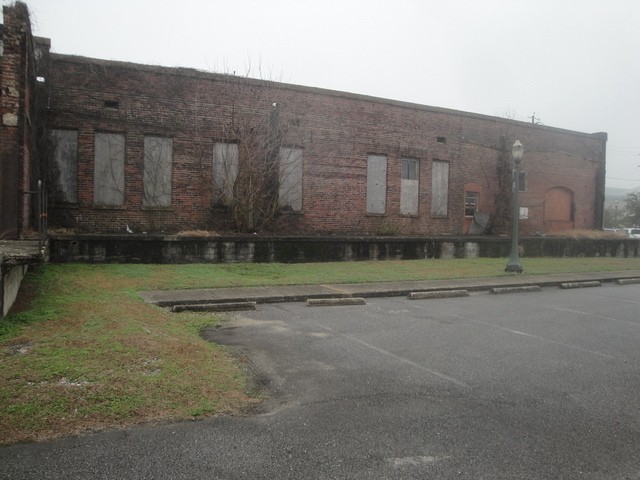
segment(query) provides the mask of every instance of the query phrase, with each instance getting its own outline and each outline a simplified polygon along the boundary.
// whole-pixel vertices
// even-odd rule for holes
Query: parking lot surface
[[[233,315],[222,327],[203,332],[210,340],[227,344],[252,371],[268,397],[257,414],[239,418],[221,418],[104,433],[32,445],[18,445],[0,449],[0,478],[253,478],[381,479],[444,478],[495,479],[640,479],[640,286],[609,286],[571,290],[546,288],[541,291],[503,295],[479,293],[463,298],[412,301],[405,298],[368,299],[366,305],[310,308],[301,303],[261,305],[258,311]]]

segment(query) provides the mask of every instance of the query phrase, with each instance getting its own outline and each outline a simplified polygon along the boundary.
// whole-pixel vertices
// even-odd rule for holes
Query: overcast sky
[[[251,68],[250,76],[511,118],[539,122],[545,125],[590,133],[604,131],[609,134],[607,157],[607,187],[640,188],[640,0],[625,0],[197,0],[25,0],[31,10],[34,34],[50,38],[53,52],[158,65],[190,67],[218,72],[244,74]]]

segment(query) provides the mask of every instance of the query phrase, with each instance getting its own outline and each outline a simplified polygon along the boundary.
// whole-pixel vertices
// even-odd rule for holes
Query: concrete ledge
[[[626,279],[619,279],[614,282],[618,285],[625,285],[636,284],[640,284],[640,278],[630,278]]]
[[[332,306],[355,305],[365,305],[366,303],[364,298],[358,297],[349,297],[345,298],[316,298],[307,300],[307,306],[311,307],[318,306]]]
[[[256,302],[228,302],[226,303],[217,303],[197,304],[175,305],[171,308],[171,312],[177,313],[186,311],[199,312],[214,312],[237,311],[256,310]]]
[[[17,298],[22,279],[23,279],[28,269],[28,265],[17,265],[9,267],[4,265],[2,266],[0,274],[0,319],[6,316]]]
[[[409,293],[407,297],[409,300],[432,299],[441,298],[445,298],[464,297],[469,296],[469,292],[466,290],[444,290],[442,291],[435,291],[413,292]]]
[[[27,271],[29,266],[41,263],[46,259],[47,251],[47,247],[34,240],[18,240],[14,241],[0,240],[0,319],[4,318],[10,310],[18,295],[21,282]]]
[[[281,262],[286,263],[365,260],[400,260],[435,258],[500,258],[509,256],[511,240],[507,237],[458,235],[448,236],[402,237],[356,236],[343,235],[333,236],[237,236],[185,237],[173,235],[117,234],[79,234],[75,235],[51,235],[50,257],[52,262],[123,263],[192,263]],[[606,239],[590,240],[561,237],[521,237],[520,242],[525,257],[621,257],[640,258],[640,239]]]
[[[560,288],[565,289],[586,288],[595,287],[600,287],[602,282],[598,281],[585,281],[583,282],[572,282],[562,283],[560,284]]]
[[[489,291],[494,294],[518,293],[523,292],[536,292],[541,291],[541,287],[536,285],[530,285],[526,286],[502,287],[497,288],[493,288]]]

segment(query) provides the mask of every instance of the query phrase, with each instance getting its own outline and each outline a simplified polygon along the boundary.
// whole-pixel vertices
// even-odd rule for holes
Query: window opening
[[[465,216],[471,217],[474,216],[478,209],[479,193],[475,192],[465,192]]]

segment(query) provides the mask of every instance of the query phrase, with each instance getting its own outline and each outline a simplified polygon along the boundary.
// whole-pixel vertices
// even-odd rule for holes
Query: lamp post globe
[[[524,147],[522,143],[518,140],[516,140],[513,145],[512,148],[512,156],[514,160],[515,163],[518,164],[522,161],[524,152]]]
[[[524,147],[520,141],[516,140],[512,147],[512,155],[515,167],[514,172],[513,212],[512,223],[511,253],[505,269],[508,272],[522,273],[523,268],[520,262],[518,242],[519,238],[519,218],[520,214],[519,201],[520,179],[520,166],[524,152]]]

